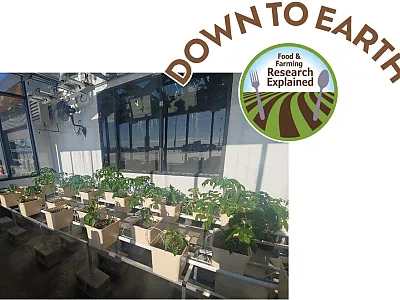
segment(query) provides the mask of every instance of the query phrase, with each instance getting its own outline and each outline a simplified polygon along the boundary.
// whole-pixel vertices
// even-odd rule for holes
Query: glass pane
[[[164,88],[164,99],[166,99],[167,113],[166,131],[167,151],[167,171],[172,172],[195,174],[219,174],[223,166],[222,155],[222,149],[224,141],[226,110],[226,106],[231,96],[232,74],[194,74],[190,82],[183,88],[165,76],[163,80]]]
[[[115,88],[114,93],[118,103],[117,117],[119,121],[119,134],[121,151],[120,162],[120,169],[124,171],[139,172],[146,172],[157,171],[159,168],[159,122],[158,118],[159,114],[159,106],[160,96],[159,89],[160,75],[143,78],[127,83]]]
[[[14,131],[10,131],[7,135],[9,145],[11,154],[10,166],[13,177],[26,176],[30,175],[31,173],[35,171],[35,167],[33,157],[33,153],[28,129],[27,128]]]
[[[19,75],[16,75],[8,73],[0,73],[0,91],[2,92],[6,92],[19,95],[23,95],[22,91],[21,78]]]
[[[22,126],[26,126],[27,122],[26,113],[25,108],[23,104],[23,99],[5,96],[0,96],[0,117],[2,124],[2,128],[4,131]]]
[[[112,113],[107,119],[107,124],[108,124],[107,128],[106,135],[108,134],[109,146],[110,156],[110,160],[109,164],[110,166],[117,167],[117,147],[115,122],[114,117],[114,113]]]
[[[7,178],[7,172],[5,156],[3,151],[3,147],[1,139],[0,141],[0,179]]]

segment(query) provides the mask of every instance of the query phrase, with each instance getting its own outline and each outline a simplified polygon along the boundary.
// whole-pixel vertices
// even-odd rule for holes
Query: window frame
[[[39,171],[39,165],[34,136],[31,120],[30,111],[26,92],[25,83],[20,75],[20,79],[22,91],[22,95],[5,92],[0,91],[0,96],[5,96],[22,99],[25,111],[27,123],[27,128],[31,144],[32,153],[35,171]],[[31,175],[17,176],[12,175],[10,162],[12,159],[11,152],[9,148],[4,142],[8,140],[8,137],[6,137],[10,130],[17,130],[19,127],[15,128],[5,131],[3,131],[1,119],[0,120],[0,128],[1,148],[2,148],[5,161],[4,163],[7,171],[7,177],[3,178],[0,178],[0,182],[5,182],[5,181],[21,179],[33,177]]]
[[[158,119],[159,125],[159,151],[158,155],[159,163],[158,168],[161,170],[153,171],[147,171],[141,170],[129,171],[123,170],[124,173],[152,174],[190,177],[213,178],[222,178],[224,170],[226,149],[228,135],[229,121],[232,97],[233,79],[233,73],[221,73],[224,74],[230,75],[230,87],[227,92],[228,96],[226,100],[225,117],[222,142],[221,159],[218,174],[211,174],[196,172],[197,173],[175,172],[167,171],[167,167],[166,165],[167,147],[168,141],[164,139],[167,128],[164,123],[167,118],[176,114],[170,114],[165,111],[163,93],[160,93],[159,113],[158,118],[138,118],[138,120],[147,120]],[[102,157],[102,166],[110,166],[110,147],[109,140],[108,123],[106,118],[98,118]],[[161,73],[156,73],[141,77],[137,79],[103,90],[102,92],[109,91],[111,90],[114,98],[117,90],[129,82],[144,81],[148,78],[158,77],[159,86],[162,90],[165,75]],[[114,115],[116,147],[117,151],[116,155],[117,161],[116,165],[118,170],[120,170],[120,165],[119,160],[121,155],[120,148],[121,149],[118,123],[119,116],[115,113],[116,105],[114,100]],[[105,131],[103,134],[102,130],[102,122],[106,122]],[[177,114],[175,115],[190,116],[193,112],[188,112],[185,114]],[[97,98],[98,113],[101,115],[99,101]],[[105,163],[105,159],[106,155],[108,159],[108,164]],[[131,126],[129,126],[129,131],[131,134]],[[210,132],[210,136],[214,133]],[[104,141],[105,143],[105,147],[103,147]],[[107,153],[103,152],[107,149]]]

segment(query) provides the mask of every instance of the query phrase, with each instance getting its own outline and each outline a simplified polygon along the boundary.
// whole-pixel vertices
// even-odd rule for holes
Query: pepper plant
[[[117,187],[115,185],[123,178],[123,174],[116,169],[115,167],[109,166],[107,167],[103,167],[103,168],[96,171],[94,175],[94,178],[97,182],[97,184],[99,188],[102,192],[114,192]]]
[[[248,205],[247,200],[248,193],[243,185],[235,179],[225,178],[210,178],[212,179],[207,179],[203,182],[203,186],[211,185],[214,190],[217,186],[221,190],[222,194],[213,194],[217,197],[216,202],[219,204],[220,214],[225,214],[229,217],[233,215],[238,212],[242,211],[246,209],[246,205]]]
[[[29,197],[30,196],[31,196],[41,193],[42,191],[41,187],[38,185],[32,185],[34,186],[29,186],[25,189],[24,194],[24,195]]]
[[[41,186],[49,185],[51,186],[53,190],[55,190],[55,186],[57,178],[58,178],[58,174],[54,169],[46,167],[42,167],[44,168],[40,168],[37,172],[33,172],[30,176],[36,176],[34,180],[35,185],[43,185]]]
[[[6,189],[6,193],[8,194],[12,194],[16,192],[17,192],[18,188],[18,186],[14,184],[10,184]]]
[[[183,235],[176,231],[171,230],[167,230],[164,234],[162,238],[163,246],[164,246],[164,250],[170,252],[175,256],[184,251],[184,249],[188,246],[188,242],[184,237]]]
[[[88,175],[83,175],[78,185],[79,192],[80,191],[85,192],[89,192],[94,190],[94,182],[93,177]]]
[[[140,217],[142,221],[142,223],[145,228],[149,228],[152,227],[153,223],[153,219],[154,219],[150,208],[142,208],[140,211]]]
[[[197,214],[195,219],[196,221],[203,220],[205,230],[209,230],[210,227],[217,213],[219,208],[216,199],[218,199],[218,193],[212,190],[208,191],[210,192],[204,193],[198,193],[197,198],[195,204],[194,210]]]

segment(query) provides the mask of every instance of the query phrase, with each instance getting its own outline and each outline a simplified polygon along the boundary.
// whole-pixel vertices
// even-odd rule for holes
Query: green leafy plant
[[[187,190],[189,191],[189,195],[186,199],[186,200],[183,204],[182,212],[188,215],[193,215],[193,213],[195,209],[196,204],[201,196],[201,193],[200,193],[198,188],[197,187]]]
[[[266,233],[270,232],[275,233],[275,232],[284,228],[287,230],[289,229],[288,222],[289,215],[288,208],[288,201],[278,198],[273,198],[268,194],[264,192],[259,192],[255,193],[251,192],[249,197],[251,202],[255,203],[255,210],[256,210],[262,213],[262,217],[265,221],[266,224],[265,229]]]
[[[56,175],[56,181],[62,189],[63,188],[70,187],[69,180],[70,180],[70,176],[68,176],[68,174],[64,172],[61,172]]]
[[[20,196],[19,200],[18,198],[19,203],[24,203],[32,201],[37,200],[36,196],[35,198],[32,198],[25,195],[21,195],[23,196]]]
[[[143,227],[147,229],[153,226],[154,219],[150,208],[142,208],[140,211],[140,217]]]
[[[218,193],[214,191],[210,190],[209,192],[205,193],[200,193],[196,195],[196,200],[194,210],[196,214],[196,221],[203,220],[204,224],[204,229],[208,231],[211,225],[214,220],[219,208],[216,201]]]
[[[90,209],[87,213],[84,218],[84,223],[89,226],[94,227],[95,227],[96,223],[100,220],[100,213],[99,211],[94,209]]]
[[[219,204],[220,213],[225,214],[229,217],[233,215],[238,212],[245,211],[249,209],[248,197],[248,193],[243,185],[235,179],[225,178],[210,178],[212,179],[207,179],[203,182],[203,186],[211,185],[214,190],[217,186],[221,191],[221,193],[215,191],[214,196],[216,197],[215,201]]]
[[[141,196],[137,194],[132,194],[134,195],[130,195],[126,198],[129,204],[129,206],[134,207],[135,207],[141,203],[142,202],[142,198]]]
[[[6,192],[6,193],[11,194],[17,192],[18,188],[18,186],[14,184],[11,184],[7,187]]]
[[[263,221],[261,217],[260,219],[261,214],[248,212],[244,213],[238,213],[233,216],[229,221],[229,228],[225,230],[221,230],[217,231],[214,235],[214,240],[213,244],[217,247],[223,249],[228,250],[230,254],[234,253],[239,253],[244,255],[248,255],[248,249],[251,248],[255,253],[257,250],[257,245],[254,240],[256,236],[255,229],[258,229],[257,226],[263,226]]]
[[[185,239],[183,235],[175,231],[171,230],[167,230],[163,236],[163,241],[164,250],[173,253],[174,256],[181,254],[188,245],[188,241]]]
[[[25,189],[24,194],[24,196],[28,196],[26,197],[32,196],[38,194],[42,192],[42,188],[38,185],[32,185],[34,186],[29,186]]]
[[[84,183],[84,179],[82,175],[71,175],[68,179],[68,186],[72,188],[75,194],[77,194],[82,188],[83,190]]]
[[[84,192],[89,192],[94,190],[94,182],[93,177],[88,175],[83,175],[79,185],[79,191]]]
[[[54,169],[46,167],[42,168],[40,168],[37,172],[33,172],[30,176],[37,176],[34,180],[35,185],[51,185],[54,190],[56,181],[58,178],[58,174]]]
[[[129,178],[128,183],[130,188],[132,192],[141,193],[144,188],[150,184],[150,177],[148,176],[139,176],[135,178]]]
[[[102,192],[114,192],[119,189],[116,185],[123,179],[123,174],[116,169],[115,167],[109,166],[107,167],[103,167],[103,168],[96,171],[94,175],[94,178],[97,182],[97,184],[99,188]]]
[[[152,200],[153,198],[153,208],[158,209],[160,204],[175,206],[186,201],[186,195],[182,193],[182,192],[170,185],[168,188],[163,188],[155,187],[154,186]]]

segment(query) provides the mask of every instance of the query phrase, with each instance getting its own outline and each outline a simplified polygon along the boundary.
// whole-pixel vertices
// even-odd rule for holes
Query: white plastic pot
[[[55,229],[59,229],[64,228],[72,224],[73,218],[73,208],[71,207],[67,207],[67,208],[57,212],[53,212],[46,210],[42,211],[45,215],[47,224],[50,228]]]
[[[188,251],[188,246],[183,250],[182,254],[174,256],[173,253],[163,250],[165,249],[160,249],[156,247],[152,246],[151,248],[152,258],[152,264],[153,272],[173,281],[178,281],[181,273],[186,264],[187,255]],[[157,244],[160,238],[159,236],[152,244],[153,245]]]

